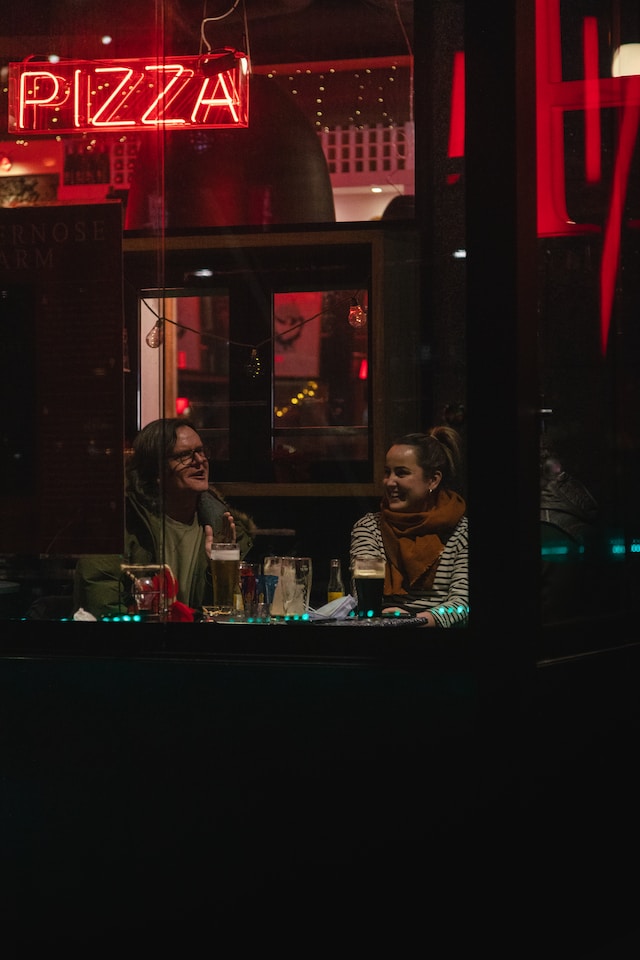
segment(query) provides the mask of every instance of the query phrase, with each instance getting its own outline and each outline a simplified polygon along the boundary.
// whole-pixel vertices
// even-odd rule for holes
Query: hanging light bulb
[[[351,326],[356,329],[360,328],[366,325],[367,321],[367,315],[364,309],[360,305],[356,297],[351,297],[350,306],[348,316],[348,321]]]
[[[261,362],[255,347],[251,351],[251,356],[245,367],[247,375],[254,379],[261,375]]]
[[[150,348],[155,349],[159,348],[164,342],[164,328],[162,319],[158,318],[153,326],[145,338],[146,343]]]

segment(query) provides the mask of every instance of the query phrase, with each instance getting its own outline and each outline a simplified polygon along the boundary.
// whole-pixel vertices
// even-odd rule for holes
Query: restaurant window
[[[202,7],[191,0],[93,4],[90,19],[70,0],[60,0],[48,10],[29,0],[7,12],[2,51],[2,202],[73,220],[79,207],[104,206],[110,209],[107,244],[115,269],[99,258],[51,271],[48,279],[71,294],[55,319],[64,333],[88,330],[72,344],[95,345],[96,357],[74,366],[74,353],[50,323],[38,343],[46,376],[37,375],[37,414],[47,409],[48,391],[54,389],[63,415],[81,418],[74,431],[87,445],[98,478],[94,496],[102,508],[89,525],[56,503],[29,504],[28,517],[48,516],[45,531],[31,525],[33,554],[111,550],[121,531],[123,459],[137,430],[154,414],[193,413],[217,451],[216,479],[242,492],[315,497],[318,492],[348,501],[347,509],[378,498],[385,444],[392,434],[426,426],[451,409],[464,411],[464,355],[461,259],[453,263],[448,251],[449,230],[460,248],[461,190],[449,178],[451,164],[458,170],[461,154],[447,148],[453,61],[460,48],[460,4],[452,4],[455,22],[421,10],[421,36],[446,65],[428,86],[423,56],[419,80],[427,96],[414,97],[414,2],[333,4],[329,19],[319,3],[287,4],[287,12],[263,17],[249,9],[247,26],[234,17],[203,29],[206,40],[217,43],[222,30],[250,41],[252,112],[248,129],[179,131],[147,123],[159,101],[138,104],[136,130],[112,130],[106,105],[84,71],[103,61],[197,57],[203,38]],[[88,127],[21,138],[14,129],[16,82],[8,82],[8,63],[22,64],[29,74],[56,70],[88,95]],[[413,105],[420,103],[420,124],[431,123],[430,101],[448,104],[437,117],[438,163],[434,165],[423,129],[421,168],[415,162],[417,120]],[[431,214],[430,197],[448,195],[434,217],[446,224],[447,252],[431,249],[431,238],[446,233],[417,221],[416,186],[420,186],[423,214]],[[101,379],[90,400],[104,403],[106,416],[93,415],[75,390],[87,372]],[[87,471],[78,468],[69,501],[86,503]],[[52,497],[67,491],[55,470],[39,470]],[[57,124],[57,107],[36,95],[37,112]],[[65,359],[64,374],[50,387],[62,366],[46,361],[50,341]],[[201,251],[214,250],[208,279],[197,275]],[[71,96],[60,109],[75,124],[81,99]],[[423,26],[433,20],[446,44],[436,43]],[[352,307],[362,311],[366,323],[349,322]],[[90,278],[98,292],[89,302],[85,285]],[[7,517],[19,516],[13,501],[4,506]],[[33,444],[40,445],[42,423],[37,420]],[[457,277],[454,297],[447,290],[452,272]],[[299,338],[290,317],[304,320]],[[154,328],[163,345],[149,346]],[[108,307],[109,325],[97,322]]]
[[[372,395],[384,378],[380,306],[371,293],[375,284],[379,299],[384,298],[382,278],[372,274],[382,249],[380,236],[347,243],[328,236],[326,244],[313,243],[303,255],[297,244],[280,241],[262,251],[246,249],[247,268],[226,267],[224,248],[196,254],[178,250],[168,259],[170,276],[181,275],[189,285],[143,290],[130,306],[139,315],[128,324],[140,355],[136,421],[142,425],[159,416],[181,416],[192,420],[212,451],[219,482],[317,484],[359,483],[373,485],[381,468],[374,455],[373,429],[387,427],[384,418],[373,413]],[[128,258],[127,281],[133,287],[141,267],[135,254]]]
[[[640,89],[640,16],[637,3],[620,0],[582,3],[539,0],[536,4],[538,51],[537,63],[538,267],[538,333],[540,382],[542,621],[549,629],[540,654],[544,656],[569,652],[589,645],[583,629],[579,637],[566,628],[624,617],[636,607],[640,527],[636,493],[640,476],[640,393],[637,388],[640,359],[640,329],[637,319],[639,262],[640,184],[637,107]],[[618,631],[596,631],[598,645],[618,641]]]

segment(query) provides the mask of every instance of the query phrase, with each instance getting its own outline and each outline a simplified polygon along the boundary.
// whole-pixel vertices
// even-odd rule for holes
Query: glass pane
[[[179,323],[176,334],[176,360],[177,374],[176,415],[189,417],[206,438],[215,460],[227,460],[229,456],[229,295],[225,292],[196,298],[184,297],[176,300],[176,319]]]
[[[140,405],[142,425],[160,416],[181,416],[192,421],[203,437],[216,460],[229,460],[230,398],[229,376],[230,300],[227,289],[206,294],[173,296],[160,298],[146,296],[141,300],[140,317],[141,369],[140,384]]]
[[[369,458],[368,401],[369,330],[367,321],[368,296],[366,291],[317,290],[275,293],[273,300],[274,438],[273,459],[285,473],[287,464],[318,460],[363,461]]]
[[[537,95],[538,133],[539,334],[541,407],[541,477],[542,619],[546,626],[578,625],[627,615],[636,604],[640,523],[636,506],[639,470],[640,409],[637,374],[640,352],[637,317],[639,263],[638,226],[640,222],[640,158],[638,147],[639,12],[636,2],[545,3],[537,4],[538,56]],[[548,632],[543,654],[568,653],[568,645],[588,646],[591,635],[599,645],[618,641],[616,630],[584,631],[576,638],[566,631]]]

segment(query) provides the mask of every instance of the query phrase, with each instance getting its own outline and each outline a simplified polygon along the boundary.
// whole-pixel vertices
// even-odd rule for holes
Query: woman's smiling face
[[[384,483],[385,499],[390,510],[413,513],[426,511],[430,495],[440,482],[441,476],[438,471],[434,477],[425,478],[423,469],[417,462],[415,448],[409,445],[392,445],[387,453],[385,466]]]

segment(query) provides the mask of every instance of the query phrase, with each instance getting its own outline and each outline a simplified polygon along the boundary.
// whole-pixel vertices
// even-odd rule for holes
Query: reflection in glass
[[[150,344],[147,336],[141,363],[142,421],[146,422],[163,414],[158,405],[161,392],[157,380],[162,370],[164,377],[164,416],[183,416],[191,420],[202,434],[206,435],[212,458],[225,461],[229,456],[229,297],[227,289],[200,295],[184,295],[155,300],[149,298],[142,301],[141,331],[148,327],[148,316],[163,315],[163,343]],[[152,356],[162,344],[164,348],[163,360]],[[161,322],[156,318],[152,331]]]
[[[274,461],[286,469],[286,480],[294,477],[296,463],[299,471],[308,460],[366,460],[368,456],[368,368],[369,350],[367,325],[350,323],[350,312],[355,300],[365,316],[368,302],[367,291],[359,291],[356,299],[349,290],[314,290],[275,293],[273,298],[274,320],[273,363],[274,369]]]

